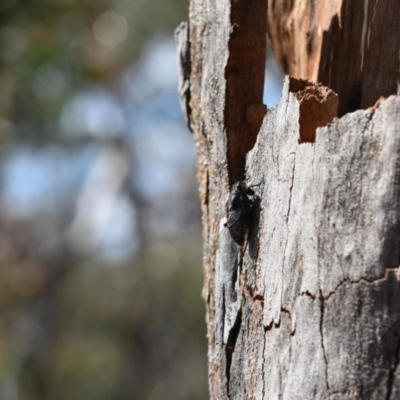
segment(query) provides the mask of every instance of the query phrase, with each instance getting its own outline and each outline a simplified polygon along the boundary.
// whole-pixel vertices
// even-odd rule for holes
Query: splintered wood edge
[[[299,122],[300,132],[299,142],[314,142],[315,138],[316,128],[323,127],[329,125],[337,115],[338,111],[338,95],[330,89],[320,84],[313,83],[306,80],[298,79],[291,77],[289,79],[289,91],[294,94],[299,102]]]

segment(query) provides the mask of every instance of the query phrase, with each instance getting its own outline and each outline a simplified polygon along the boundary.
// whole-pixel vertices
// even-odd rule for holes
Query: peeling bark
[[[308,81],[286,77],[280,103],[267,111],[262,102],[263,71],[265,60],[265,0],[222,0],[217,3],[210,0],[190,0],[188,39],[190,52],[189,100],[190,124],[196,143],[204,235],[204,297],[206,302],[210,393],[212,399],[397,399],[400,395],[399,353],[400,349],[400,98],[393,96],[376,104],[374,108],[349,113],[338,119],[343,98],[328,87]],[[234,243],[225,227],[229,190],[233,183],[244,178],[248,182],[263,184],[257,187],[247,245],[243,251]],[[363,68],[367,68],[369,55],[365,52]],[[271,1],[268,6],[276,9],[278,2]],[[344,0],[334,10],[343,10]],[[317,15],[308,10],[310,21]]]

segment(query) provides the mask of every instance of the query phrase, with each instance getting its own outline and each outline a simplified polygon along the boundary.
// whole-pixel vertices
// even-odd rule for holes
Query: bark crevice
[[[389,274],[392,273],[397,275],[398,271],[399,271],[399,267],[389,267],[391,268],[386,268],[384,275],[373,279],[362,277],[356,280],[345,279],[340,282],[335,288],[334,290],[323,296],[321,293],[320,298],[325,301],[329,300],[332,296],[334,296],[339,289],[344,285],[348,284],[349,285],[358,285],[363,282],[370,285],[388,280]]]
[[[225,346],[226,358],[226,371],[225,373],[226,379],[227,395],[230,400],[230,380],[232,360],[233,353],[235,349],[236,342],[239,335],[240,330],[242,321],[242,312],[239,308],[235,322],[229,333],[228,340]]]
[[[328,376],[328,362],[325,348],[324,339],[323,327],[324,319],[324,315],[325,309],[324,300],[322,297],[322,293],[320,293],[320,313],[321,311],[319,330],[320,328],[321,344],[322,350],[325,366],[325,372],[324,370],[325,375],[326,387],[329,392],[330,388]]]
[[[388,383],[388,388],[386,398],[386,400],[390,400],[394,381],[395,373],[399,365],[400,361],[400,333],[398,330],[397,335],[399,335],[398,341],[395,352],[394,361],[394,365],[393,365],[389,368]]]
[[[225,109],[225,120],[227,143],[227,157],[229,182],[231,187],[236,181],[245,180],[245,169],[246,155],[253,147],[267,110],[263,102],[263,95],[266,55],[266,0],[249,0],[247,1],[231,1],[230,30],[228,43],[229,55],[225,71],[226,86]]]
[[[370,285],[380,282],[387,281],[390,273],[396,274],[396,279],[398,279],[398,275],[400,271],[399,269],[400,267],[390,267],[385,269],[384,275],[376,278],[370,278],[362,277],[356,280],[344,279],[340,282],[337,285],[332,291],[325,295],[324,296],[320,290],[319,295],[315,295],[308,291],[304,291],[300,293],[300,296],[304,296],[308,297],[314,301],[317,300],[326,301],[333,297],[342,286],[347,284],[350,285],[358,285],[363,282]]]

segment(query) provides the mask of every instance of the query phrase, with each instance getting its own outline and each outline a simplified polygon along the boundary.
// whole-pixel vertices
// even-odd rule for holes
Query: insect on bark
[[[228,219],[225,225],[229,230],[232,240],[242,248],[245,244],[247,231],[248,232],[251,220],[254,203],[252,197],[255,193],[252,188],[255,187],[260,186],[262,182],[249,186],[243,181],[237,181],[232,187],[228,203],[229,208]]]

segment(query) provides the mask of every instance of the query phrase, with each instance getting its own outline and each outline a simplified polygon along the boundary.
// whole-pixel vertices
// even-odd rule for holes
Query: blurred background
[[[208,399],[205,312],[202,297],[202,249],[200,211],[197,190],[194,142],[183,121],[177,96],[177,59],[172,30],[187,17],[186,0],[0,0],[0,400]],[[281,77],[275,63],[271,61],[267,72],[265,100],[269,107],[280,99]]]

